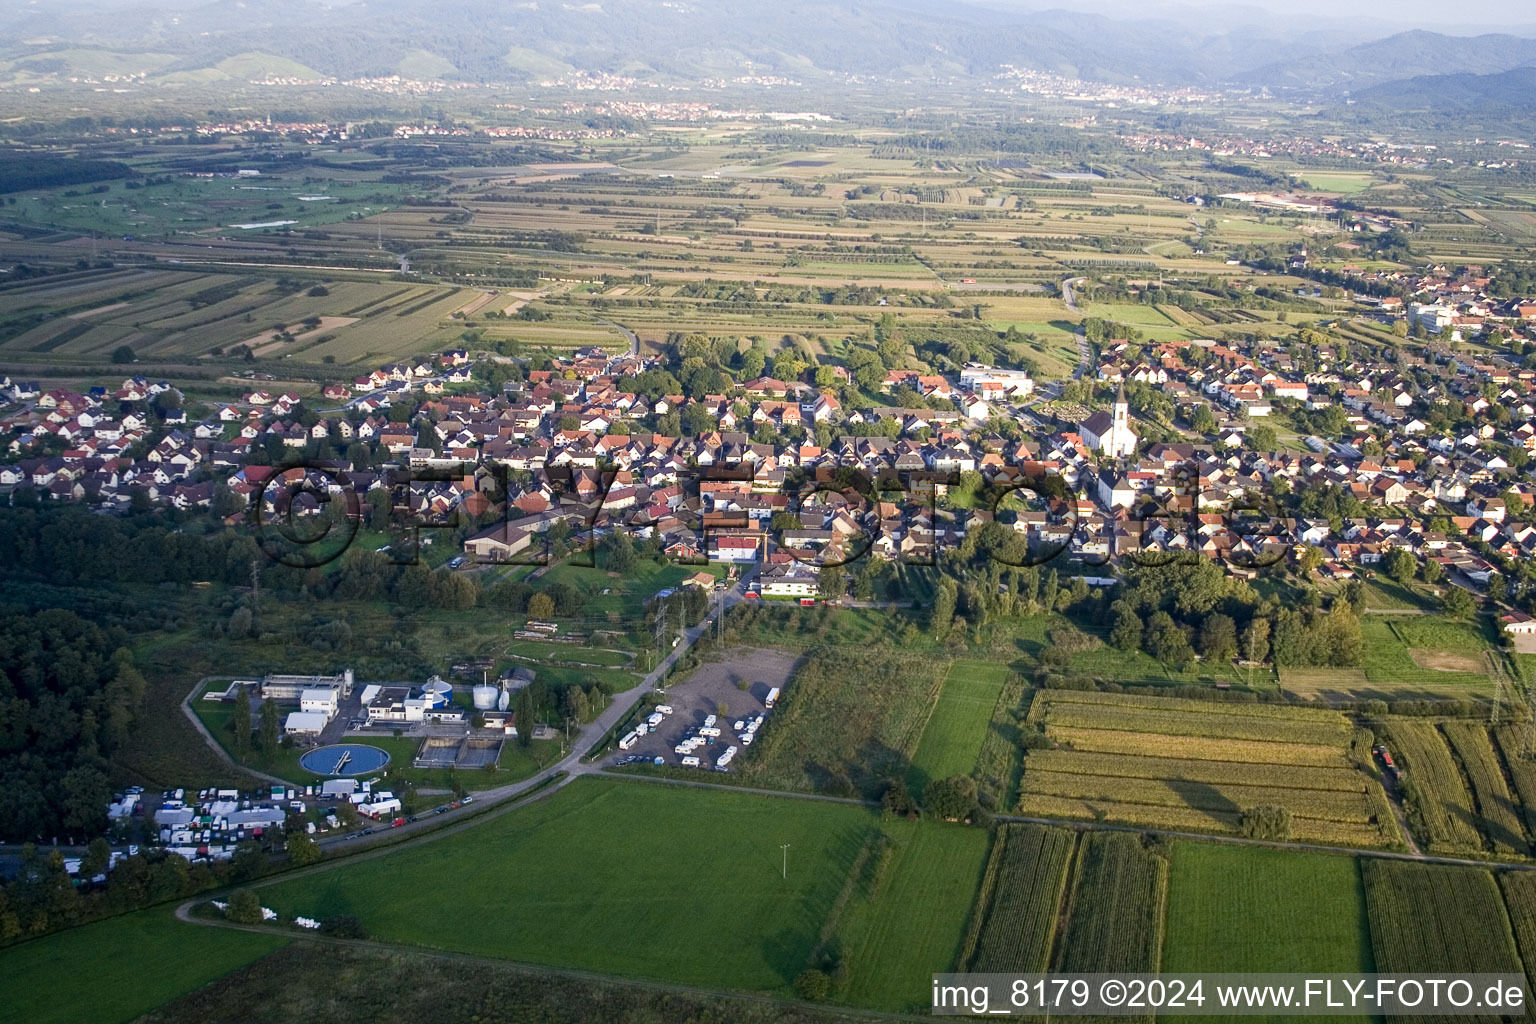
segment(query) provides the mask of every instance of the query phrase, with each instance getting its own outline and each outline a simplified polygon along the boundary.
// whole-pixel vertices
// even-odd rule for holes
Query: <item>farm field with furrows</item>
[[[1164,857],[1146,848],[1140,835],[1115,832],[1088,832],[1079,840],[1068,907],[1066,928],[1053,956],[1055,971],[1067,973],[1159,971],[1162,953],[1164,904],[1168,889],[1168,864]]]
[[[1179,841],[1172,846],[1163,968],[1170,971],[1282,971],[1369,972],[1373,967],[1360,866],[1356,857]]]
[[[197,364],[210,357],[232,357],[244,346],[263,359],[289,358],[318,366],[324,358],[341,365],[364,360],[369,367],[452,341],[454,330],[439,330],[443,319],[477,294],[452,288],[375,280],[287,279],[265,272],[235,274],[178,271],[129,274],[91,282],[90,291],[68,292],[67,316],[50,318],[27,330],[28,307],[51,297],[47,291],[0,294],[0,311],[9,298],[11,322],[21,329],[0,342],[0,358],[21,361],[38,358],[66,364],[106,363],[115,346],[127,344],[141,360]]]
[[[1375,967],[1381,973],[1450,972],[1521,973],[1522,968],[1499,886],[1487,870],[1366,859],[1361,863]],[[1528,883],[1516,883],[1514,891],[1521,895],[1519,919],[1529,925]],[[1492,1021],[1500,1018],[1491,1016],[1454,1018]]]
[[[1531,849],[1532,796],[1536,796],[1536,778],[1525,740],[1529,725],[1504,726],[1492,731],[1480,721],[1451,720],[1439,723],[1403,718],[1389,719],[1385,736],[1406,775],[1404,790],[1410,825],[1431,851],[1487,853],[1502,856],[1529,856]]]
[[[1281,805],[1292,811],[1292,833],[1297,839],[1361,846],[1395,845],[1401,840],[1381,786],[1352,760],[1351,749],[1357,742],[1354,730],[1342,714],[1321,709],[1048,690],[1036,693],[1028,718],[1056,746],[1027,752],[1016,812],[1024,815],[1096,819],[1147,827],[1231,833],[1241,830],[1243,812],[1264,805]]]
[[[970,940],[973,947],[965,967],[971,972],[1042,972],[1048,965],[1070,862],[1076,846],[1077,835],[1069,830],[1036,825],[1011,824],[999,829],[993,843],[993,851],[977,900]]]

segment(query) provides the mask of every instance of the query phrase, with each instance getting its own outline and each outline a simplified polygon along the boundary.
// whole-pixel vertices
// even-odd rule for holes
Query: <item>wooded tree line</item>
[[[62,929],[217,888],[230,882],[254,878],[273,869],[261,846],[251,841],[240,843],[232,859],[212,864],[193,864],[183,857],[158,851],[121,858],[108,872],[112,849],[106,839],[99,838],[90,844],[82,858],[78,878],[85,881],[79,887],[67,872],[60,851],[44,852],[27,843],[17,876],[0,886],[0,946]]]
[[[53,609],[34,614],[0,617],[0,835],[11,841],[92,836],[105,825],[112,753],[124,744],[135,721],[147,685],[127,649],[128,634],[119,627],[101,628],[64,609]]]
[[[12,193],[129,177],[135,172],[129,166],[118,161],[66,158],[55,155],[0,158],[0,194]]]

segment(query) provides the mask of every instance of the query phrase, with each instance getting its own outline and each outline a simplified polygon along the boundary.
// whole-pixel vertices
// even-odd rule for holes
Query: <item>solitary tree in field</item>
[[[1287,841],[1290,837],[1291,813],[1287,808],[1277,805],[1260,805],[1243,811],[1241,822],[1243,835],[1250,838],[1279,842]]]
[[[226,916],[231,922],[242,924],[260,924],[263,920],[262,908],[258,896],[252,890],[242,889],[231,894],[227,903]]]
[[[975,780],[969,776],[957,775],[949,778],[934,780],[924,789],[924,801],[929,811],[939,818],[958,821],[968,817],[977,805],[978,793]]]
[[[231,722],[236,753],[242,757],[250,751],[252,725],[250,695],[247,687],[240,686],[237,692],[233,717]]]
[[[261,708],[261,748],[264,755],[271,758],[277,752],[280,742],[279,712],[275,701],[270,697],[263,701]]]

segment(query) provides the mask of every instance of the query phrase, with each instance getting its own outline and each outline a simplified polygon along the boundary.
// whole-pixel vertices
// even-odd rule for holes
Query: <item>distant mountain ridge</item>
[[[1536,64],[1536,40],[1498,33],[1460,38],[1416,29],[1336,51],[1272,62],[1237,78],[1245,84],[1278,89],[1300,89],[1322,92],[1353,91],[1412,77],[1459,73],[1489,74]]]
[[[314,0],[145,0],[131,4],[98,0],[50,0],[49,4],[0,9],[0,75],[16,79],[51,73],[118,73],[137,62],[150,80],[218,81],[270,63],[272,74],[353,77],[391,75],[483,82],[520,82],[581,70],[684,83],[709,77],[776,74],[812,82],[830,75],[990,78],[1005,64],[1101,82],[1215,86],[1223,84],[1334,95],[1420,74],[1504,71],[1536,63],[1536,40],[1502,34],[1463,38],[1415,30],[1361,43],[1357,32],[1330,32],[1324,23],[1293,30],[1227,21],[1120,19],[1060,10],[1016,12],[951,0],[577,0],[563,3],[492,0],[370,0],[333,4]]]
[[[1485,116],[1509,112],[1536,112],[1536,66],[1526,66],[1499,73],[1482,75],[1471,74],[1429,75],[1385,83],[1363,91],[1352,98],[1359,107],[1443,115],[1474,113]]]

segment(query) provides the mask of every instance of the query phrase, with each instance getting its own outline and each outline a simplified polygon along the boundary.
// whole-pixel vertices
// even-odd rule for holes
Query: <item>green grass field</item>
[[[1300,175],[1299,180],[1308,187],[1324,191],[1351,194],[1368,189],[1373,184],[1373,176],[1368,172],[1353,173],[1347,172],[1335,172],[1331,173],[1313,172]]]
[[[898,843],[879,891],[852,908],[841,936],[847,961],[848,978],[840,998],[862,1007],[894,1011],[927,1009],[930,974],[954,969],[988,849],[988,835],[984,831],[933,823],[903,823],[887,829]]]
[[[1180,842],[1172,850],[1164,966],[1167,971],[1257,972],[1266,971],[1369,972],[1373,970],[1363,890],[1356,858],[1224,845]]]
[[[582,613],[587,616],[618,615],[638,618],[646,604],[662,589],[675,586],[689,576],[704,571],[723,578],[725,569],[722,565],[696,566],[662,564],[650,559],[640,559],[633,571],[620,575],[611,575],[602,569],[591,565],[592,557],[589,553],[580,553],[549,568],[534,584],[537,590],[559,582],[575,587],[588,597]]]
[[[173,999],[193,991],[287,944],[284,938],[190,925],[177,921],[167,906],[114,918],[58,933],[0,952],[0,1002],[8,1020],[47,1024],[115,1024],[133,1019]]]
[[[1165,972],[1306,972],[1369,973],[1374,967],[1363,889],[1357,858],[1207,844],[1177,843],[1172,851],[1163,966]],[[1278,1017],[1243,1017],[1247,1020],[1285,1020]],[[1341,1020],[1368,1020],[1363,1016],[1337,1018]]]
[[[936,700],[948,664],[944,661],[890,650],[817,647],[797,667],[779,708],[741,763],[740,776],[747,785],[878,799],[890,779],[909,778],[912,758]]]
[[[1477,656],[1488,647],[1485,631],[1477,624],[1447,620],[1438,616],[1367,616],[1361,619],[1365,674],[1370,683],[1431,687],[1451,685],[1490,688],[1490,680],[1478,665]]]
[[[919,793],[929,780],[969,774],[974,770],[1000,688],[1008,673],[1007,666],[990,662],[956,661],[951,665],[938,699],[913,758],[913,770],[908,777],[914,791]]]
[[[262,889],[263,901],[285,916],[355,913],[374,936],[384,940],[684,984],[787,994],[791,980],[805,968],[824,916],[877,818],[859,807],[581,778],[544,802],[422,846]],[[788,879],[780,877],[784,843],[790,844]]]

